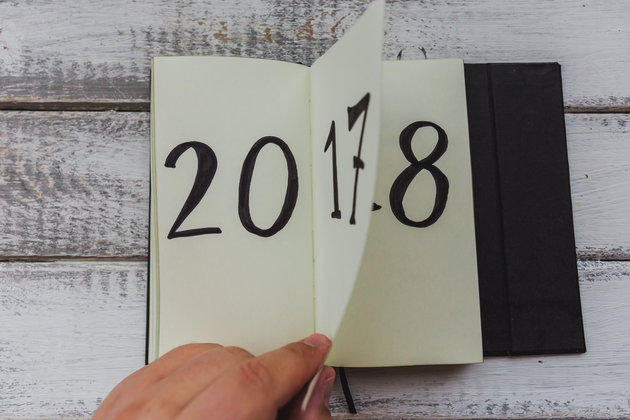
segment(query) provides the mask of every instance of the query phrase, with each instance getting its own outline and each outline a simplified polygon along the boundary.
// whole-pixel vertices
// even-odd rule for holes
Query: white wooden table
[[[273,58],[309,64],[331,45],[366,6],[366,1],[308,0],[282,1],[178,0],[111,0],[104,2],[68,0],[0,1],[0,417],[89,417],[115,383],[143,364],[147,259],[149,155],[149,58],[154,55],[217,54]],[[468,62],[526,61],[559,61],[563,66],[566,119],[581,291],[588,353],[581,355],[487,359],[483,365],[348,370],[348,375],[359,413],[364,417],[392,418],[427,417],[498,418],[511,417],[630,418],[630,52],[630,5],[627,0],[532,0],[520,1],[482,0],[394,1],[388,2],[384,58],[394,59],[400,52],[403,59],[461,57]],[[337,386],[331,404],[337,416],[344,417],[345,403]]]

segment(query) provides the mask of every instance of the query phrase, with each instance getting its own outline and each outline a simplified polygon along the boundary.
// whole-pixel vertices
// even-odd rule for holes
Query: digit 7
[[[370,97],[370,93],[366,93],[364,97],[355,105],[347,108],[348,118],[348,129],[350,132],[361,114],[365,115],[364,116],[362,123],[357,155],[353,156],[353,166],[355,169],[355,175],[353,191],[353,195],[352,212],[350,218],[350,224],[356,224],[355,216],[357,191],[359,172],[360,169],[364,169],[364,163],[361,158],[362,145]]]

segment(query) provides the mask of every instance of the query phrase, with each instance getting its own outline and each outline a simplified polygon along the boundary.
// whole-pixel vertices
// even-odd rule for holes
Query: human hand
[[[305,411],[300,408],[309,382],[322,365],[331,345],[331,341],[322,334],[314,334],[302,340],[256,357],[239,347],[226,347],[216,344],[189,344],[176,348],[155,361],[130,375],[114,388],[95,413],[94,420],[138,418],[157,419],[175,418],[208,419],[274,419],[279,418],[311,420],[330,419],[328,401],[335,375],[333,368],[325,367],[320,374]]]

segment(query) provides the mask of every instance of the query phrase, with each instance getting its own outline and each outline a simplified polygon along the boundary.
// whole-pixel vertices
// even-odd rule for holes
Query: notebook
[[[482,362],[482,347],[472,182],[464,65],[460,59],[382,62],[384,1],[376,0],[344,35],[311,66],[268,60],[232,57],[157,57],[152,60],[150,265],[147,358],[151,361],[179,345],[191,342],[212,342],[240,346],[258,354],[318,331],[334,340],[327,364],[347,366],[385,366]]]

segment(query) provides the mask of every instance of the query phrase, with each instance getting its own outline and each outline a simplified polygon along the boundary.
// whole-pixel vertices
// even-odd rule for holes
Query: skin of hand
[[[113,389],[94,414],[93,420],[126,419],[233,419],[237,420],[262,419],[289,419],[318,420],[331,418],[328,403],[335,376],[334,369],[325,366],[319,375],[306,409],[302,411],[301,407],[309,382],[322,366],[331,345],[330,339],[320,334],[314,334],[304,339],[287,345],[256,357],[239,347],[226,347],[216,344],[190,344],[178,347],[146,366],[131,374]]]

